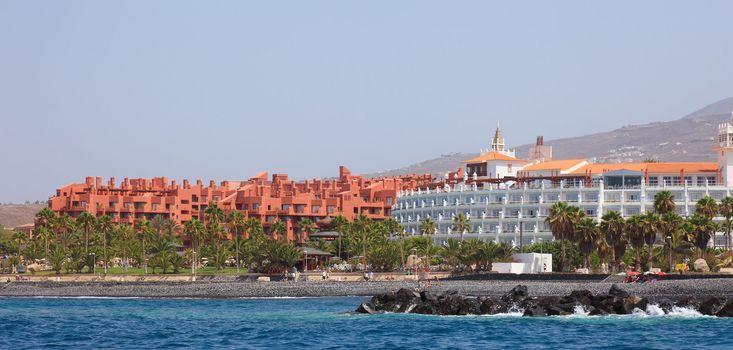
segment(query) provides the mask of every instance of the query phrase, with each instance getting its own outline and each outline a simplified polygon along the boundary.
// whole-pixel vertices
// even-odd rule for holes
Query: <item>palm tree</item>
[[[61,242],[65,252],[68,247],[70,239],[71,240],[75,226],[74,222],[68,214],[64,213],[56,218],[52,224],[52,226],[57,232],[57,237],[61,239]]]
[[[287,240],[287,226],[285,222],[279,219],[277,219],[271,224],[270,229],[272,234],[275,234],[277,239],[282,240]]]
[[[342,243],[344,234],[348,232],[350,225],[349,221],[343,215],[339,214],[331,220],[331,224],[338,233],[338,257],[343,259],[342,252]]]
[[[659,215],[663,215],[667,213],[675,211],[675,205],[674,196],[671,192],[667,190],[663,190],[655,194],[654,199],[653,206],[655,210]]]
[[[695,213],[689,220],[690,225],[688,226],[691,231],[692,241],[697,248],[701,258],[705,258],[706,253],[706,249],[711,238],[715,233],[717,229],[717,226],[709,216],[699,213]]]
[[[672,262],[670,267],[670,271],[674,267],[678,259],[677,258],[679,254],[688,255],[694,246],[690,241],[687,233],[692,231],[691,224],[683,219],[681,223],[675,230],[668,232],[667,247],[672,256]]]
[[[50,209],[46,207],[41,210],[35,214],[36,222],[36,227],[44,227],[48,229],[51,229],[53,225],[56,218],[56,213]]]
[[[369,237],[372,227],[372,220],[364,215],[363,214],[358,216],[351,225],[352,231],[360,240],[362,250],[363,262],[363,267],[365,271],[367,267],[367,252]]]
[[[135,239],[134,238],[135,233],[133,228],[129,224],[124,224],[119,226],[116,234],[113,239],[113,243],[115,248],[122,256],[124,263],[124,269],[126,274],[129,264],[129,257],[132,253],[134,246]]]
[[[695,211],[710,218],[710,219],[714,218],[718,210],[718,206],[716,202],[711,196],[705,196],[696,202],[696,207]]]
[[[470,220],[462,213],[459,214],[453,217],[453,229],[458,231],[459,233],[460,231],[460,237],[461,243],[464,239],[464,234],[465,232],[470,230],[471,228]]]
[[[203,223],[194,217],[192,220],[184,223],[184,232],[188,237],[191,243],[192,250],[191,255],[192,263],[197,266],[198,262],[196,256],[197,253],[200,254],[200,244],[204,237],[206,233],[206,229]]]
[[[84,233],[85,243],[85,249],[84,251],[85,257],[88,256],[89,240],[89,233],[95,226],[96,222],[96,218],[88,212],[84,211],[79,216],[76,220],[77,226],[82,229]]]
[[[102,233],[103,248],[105,272],[106,274],[107,264],[107,244],[108,236],[111,231],[114,227],[114,223],[112,221],[111,217],[105,215],[97,219],[96,225],[97,229]],[[91,272],[93,272],[93,268]]]
[[[224,211],[215,204],[212,204],[206,208],[204,212],[204,216],[206,224],[210,226],[220,224],[225,220],[225,216]]]
[[[262,238],[263,232],[263,227],[259,219],[251,217],[245,221],[244,225],[244,229],[248,234],[249,239],[252,239],[256,241],[260,241],[263,237]]]
[[[44,257],[48,262],[49,256],[49,245],[50,241],[54,239],[53,231],[52,231],[46,226],[41,226],[35,230],[35,235],[39,238],[44,241]]]
[[[642,225],[641,227],[644,238],[644,240],[647,245],[649,250],[648,261],[648,270],[652,270],[653,258],[653,246],[657,239],[657,233],[659,229],[659,216],[655,213],[651,212],[647,212],[642,215]]]
[[[234,236],[237,262],[237,272],[240,273],[240,255],[238,250],[239,246],[238,241],[239,243],[240,236],[244,229],[245,220],[244,216],[241,212],[237,211],[232,211],[228,218],[228,223],[230,230]]]
[[[463,252],[461,248],[462,242],[456,239],[451,237],[446,240],[442,248],[439,253],[452,268],[457,268],[460,261],[460,258]]]
[[[152,227],[150,221],[143,220],[138,222],[136,226],[141,243],[141,255],[139,260],[139,264],[142,264],[144,268],[144,273],[147,273],[148,261],[148,248],[147,244],[151,237],[153,236],[154,230]]]
[[[603,234],[605,242],[610,246],[611,258],[611,272],[615,272],[618,265],[617,257],[615,253],[616,251],[615,247],[620,243],[623,238],[623,234],[626,224],[625,220],[618,211],[610,211],[605,214],[602,217],[600,225],[600,229]]]
[[[570,206],[563,202],[555,202],[550,208],[550,212],[548,216],[545,220],[550,227],[554,237],[561,242],[561,259],[562,263],[561,269],[564,270],[566,266],[566,255],[565,242],[573,239],[575,228],[578,221],[583,215],[579,208]]]
[[[575,227],[575,240],[578,244],[584,259],[584,268],[588,268],[589,264],[589,256],[595,247],[596,249],[596,243],[598,236],[598,226],[594,219],[585,217],[578,221]]]
[[[725,246],[726,250],[730,250],[731,231],[733,224],[733,197],[727,196],[721,200],[719,207],[719,211],[721,215],[725,218],[723,225],[725,232]]]
[[[643,227],[643,220],[641,216],[637,214],[638,215],[634,215],[627,220],[627,228],[625,238],[634,249],[635,255],[635,271],[641,271],[641,263],[640,252],[643,248],[645,243]]]
[[[426,267],[429,267],[430,252],[430,248],[433,242],[433,236],[437,230],[435,222],[429,217],[427,217],[420,223],[419,228],[420,233],[428,238],[426,244]]]
[[[306,240],[308,236],[316,230],[316,226],[309,218],[304,218],[298,221],[298,233],[296,241],[296,244],[302,244]]]

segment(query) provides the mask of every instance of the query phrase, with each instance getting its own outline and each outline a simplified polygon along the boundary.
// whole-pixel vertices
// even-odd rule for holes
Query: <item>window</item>
[[[649,177],[649,186],[655,186],[653,187],[659,186],[659,178],[656,176],[651,176],[653,177]]]
[[[685,175],[684,180],[685,185],[690,186],[692,186],[693,183],[692,178],[691,176],[686,176]]]
[[[320,205],[312,205],[311,208],[311,213],[318,213],[320,209]]]
[[[672,184],[672,177],[670,176],[664,176],[663,179],[663,184],[666,186],[671,186]]]
[[[305,205],[303,204],[296,204],[295,207],[295,212],[298,213],[303,213],[305,209]]]
[[[255,210],[257,210],[259,207],[259,203],[253,203],[252,205],[252,209]]]
[[[328,207],[327,205],[327,212],[330,214],[335,212],[336,208],[337,207],[333,205],[329,205]]]
[[[393,198],[391,196],[387,196],[389,197],[386,197],[386,201],[387,205],[392,205],[393,203]]]
[[[288,211],[290,208],[290,204],[282,204],[282,210],[284,211]]]
[[[512,173],[512,169],[513,167],[511,163],[510,162],[507,166],[507,171],[508,173]]]
[[[708,185],[713,186],[717,184],[717,180],[715,176],[708,176],[707,179]]]
[[[696,185],[701,187],[705,185],[705,177],[701,176],[697,176],[696,179]]]
[[[673,176],[672,179],[672,185],[675,186],[680,186],[681,184],[681,180],[680,176]]]

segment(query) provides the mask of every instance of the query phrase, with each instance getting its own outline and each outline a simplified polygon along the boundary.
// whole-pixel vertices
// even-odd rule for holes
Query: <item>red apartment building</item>
[[[227,213],[236,210],[243,212],[245,216],[259,218],[268,233],[269,226],[277,219],[284,221],[288,229],[288,240],[294,240],[298,221],[303,218],[309,218],[320,227],[326,226],[331,218],[340,214],[351,220],[362,214],[376,220],[382,220],[389,217],[398,191],[413,189],[433,182],[434,176],[426,174],[369,179],[352,175],[348,169],[342,166],[337,179],[296,182],[288,179],[287,174],[273,174],[270,180],[265,171],[245,181],[224,181],[217,185],[213,180],[206,186],[198,179],[194,185],[185,179],[181,185],[164,177],[149,179],[124,179],[118,187],[113,176],[105,183],[101,177],[87,177],[85,183],[68,184],[58,189],[48,202],[50,209],[57,213],[65,213],[75,218],[85,210],[96,216],[109,215],[115,222],[134,224],[142,220],[149,220],[158,215],[171,219],[180,224],[195,218],[203,220],[204,210],[214,202]]]

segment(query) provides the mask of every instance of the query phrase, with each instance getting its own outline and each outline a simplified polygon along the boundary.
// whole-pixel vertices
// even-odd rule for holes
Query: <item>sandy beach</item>
[[[0,297],[81,297],[85,296],[98,297],[205,298],[284,297],[368,296],[405,287],[416,288],[417,284],[413,282],[264,282],[220,282],[204,281],[202,282],[17,282],[3,283],[0,289]],[[603,293],[608,291],[613,283],[607,282],[547,281],[441,281],[438,285],[434,284],[429,288],[437,293],[453,289],[465,295],[500,296],[518,284],[527,285],[530,295],[537,296],[564,295],[573,290],[587,289],[594,293]],[[618,284],[624,289],[633,294],[653,299],[669,298],[676,299],[687,296],[707,297],[714,296],[733,297],[733,279],[692,279],[688,280],[664,281],[641,284]]]

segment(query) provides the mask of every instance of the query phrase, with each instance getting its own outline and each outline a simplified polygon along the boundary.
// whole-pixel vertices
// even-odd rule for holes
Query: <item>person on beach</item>
[[[322,280],[324,280],[324,282],[327,278],[328,277],[327,274],[326,270],[323,270],[322,275]]]

